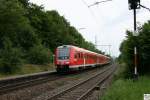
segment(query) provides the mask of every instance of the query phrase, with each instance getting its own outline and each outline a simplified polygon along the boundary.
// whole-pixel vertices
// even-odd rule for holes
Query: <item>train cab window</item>
[[[64,47],[62,48],[58,48],[58,59],[60,60],[64,60],[69,59],[70,53],[70,49],[68,47]]]

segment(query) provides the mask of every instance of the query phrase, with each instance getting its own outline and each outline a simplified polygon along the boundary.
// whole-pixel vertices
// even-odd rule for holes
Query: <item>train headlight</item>
[[[69,64],[69,62],[66,62],[66,64]]]

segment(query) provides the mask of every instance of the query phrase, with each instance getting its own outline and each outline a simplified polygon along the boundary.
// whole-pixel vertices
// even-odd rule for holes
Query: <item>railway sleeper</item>
[[[100,90],[101,88],[98,84],[94,89],[96,90]]]

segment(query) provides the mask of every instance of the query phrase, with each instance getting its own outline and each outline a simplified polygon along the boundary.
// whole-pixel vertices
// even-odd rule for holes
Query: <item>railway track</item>
[[[0,80],[0,95],[3,94],[7,93],[8,92],[12,92],[10,91],[16,90],[22,88],[23,88],[34,85],[43,83],[44,82],[51,81],[61,78],[61,76],[56,74],[56,72],[44,72],[40,73],[33,74],[27,75],[25,75],[14,77],[3,79]]]
[[[98,73],[92,76],[87,79],[82,81],[67,88],[63,90],[56,93],[50,94],[50,97],[49,95],[48,100],[84,100],[90,92],[92,92],[95,88],[96,87],[100,85],[111,76],[115,69],[114,65],[111,65],[111,66],[107,68],[101,72]]]
[[[2,79],[0,79],[0,95],[4,95],[3,94],[14,92],[12,91],[17,90],[28,87],[40,84],[50,81],[60,80],[59,79],[67,76],[63,75],[61,75],[53,71],[49,72],[44,72],[32,74],[24,75],[13,77],[6,78]],[[84,70],[84,72],[87,72],[91,70],[89,70]],[[78,73],[74,73],[76,74],[80,74],[80,72]]]
[[[106,74],[110,74],[113,72],[110,72],[111,68],[111,66],[109,65],[98,69],[100,68],[95,68],[91,70],[84,70],[86,71],[82,74],[88,76],[80,80],[67,84],[69,85],[65,84],[62,87],[67,87],[63,89],[61,87],[57,87],[53,90],[48,91],[45,93],[49,93],[49,97],[48,95],[44,97],[40,96],[43,92],[36,96],[33,93],[31,97],[32,98],[28,97],[29,100],[29,98],[33,100],[71,100],[81,100],[85,98],[92,91],[94,91],[94,88],[98,86],[96,85],[99,84],[95,81],[95,79],[100,82],[99,85],[100,84],[108,78],[105,78]],[[11,78],[3,79],[0,80],[0,93],[2,100],[5,98],[9,97],[10,98],[13,96],[13,98],[18,98],[19,95],[20,95],[24,96],[22,94],[16,95],[16,97],[14,97],[14,94],[8,96],[4,94],[7,94],[15,92],[17,94],[16,90],[22,90],[22,88],[26,89],[26,88],[34,86],[36,86],[40,87],[40,84],[46,83],[50,81],[51,82],[55,82],[56,80],[56,84],[60,79],[63,83],[63,80],[68,80],[68,78],[73,79],[70,77],[75,77],[71,75],[63,75],[57,74],[54,72],[43,72],[45,73],[40,73],[29,75],[27,75],[16,77]],[[73,73],[73,75],[75,74],[79,75],[83,73],[78,72],[80,73]],[[100,78],[101,79],[96,78],[96,76]],[[85,87],[91,87],[86,89]],[[81,90],[85,90],[81,92],[80,92]],[[35,92],[36,94],[38,93],[36,92]],[[5,95],[3,96],[2,96],[3,94]],[[10,99],[6,99],[9,100],[11,100]],[[56,90],[57,92],[54,91]],[[15,100],[17,99],[12,99]],[[109,77],[108,75],[107,77]],[[77,89],[78,87],[78,91]],[[32,92],[34,92],[33,90]],[[76,78],[76,75],[75,76]],[[58,91],[59,90],[61,91]],[[81,95],[78,95],[79,94]],[[47,97],[48,96],[48,99]]]

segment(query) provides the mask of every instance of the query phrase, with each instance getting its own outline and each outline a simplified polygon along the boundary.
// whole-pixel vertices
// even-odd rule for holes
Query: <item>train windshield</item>
[[[69,59],[69,48],[65,48],[67,47],[63,48],[59,48],[58,51],[58,59],[63,60]]]

